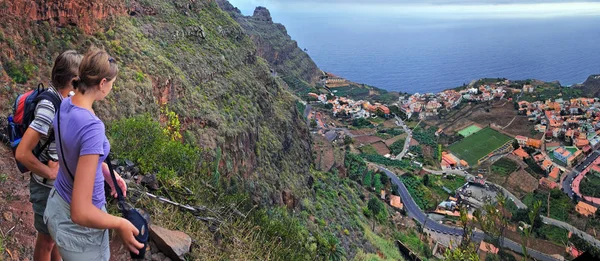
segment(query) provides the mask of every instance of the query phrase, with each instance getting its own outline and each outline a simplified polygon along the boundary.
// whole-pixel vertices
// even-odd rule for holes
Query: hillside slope
[[[196,144],[209,152],[205,158],[208,165],[218,149],[222,150],[218,172],[225,177],[239,176],[244,179],[256,203],[268,205],[282,204],[282,192],[289,189],[296,198],[306,192],[306,176],[311,161],[308,129],[296,108],[294,98],[279,80],[271,76],[268,64],[261,58],[256,56],[257,51],[253,43],[238,24],[213,1],[131,1],[126,2],[110,0],[90,2],[68,1],[64,2],[23,0],[15,1],[1,0],[0,5],[5,6],[0,24],[0,46],[1,50],[0,95],[3,101],[10,101],[19,93],[41,82],[47,82],[53,60],[60,52],[72,48],[83,52],[91,45],[102,46],[118,60],[121,70],[112,95],[98,105],[97,112],[106,122],[146,112],[159,120],[160,108],[166,107],[175,112],[181,121],[181,132],[186,141]],[[2,102],[0,106],[0,117],[9,114],[9,102]]]
[[[586,80],[586,81],[581,84],[577,84],[572,86],[572,87],[580,89],[584,92],[583,93],[589,97],[599,97],[600,95],[600,74],[595,74],[597,75],[590,75]]]
[[[293,40],[288,34],[284,25],[273,22],[269,10],[264,7],[257,7],[252,16],[244,16],[238,9],[233,6],[226,0],[217,0],[217,2],[222,9],[231,15],[231,17],[239,23],[244,30],[251,38],[257,47],[257,55],[265,59],[273,68],[276,72],[285,76],[297,78],[310,84],[314,84],[322,75],[321,71],[307,53],[298,47],[297,42]]]

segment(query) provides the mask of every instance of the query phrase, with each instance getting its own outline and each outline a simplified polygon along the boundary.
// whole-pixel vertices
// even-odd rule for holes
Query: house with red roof
[[[558,185],[557,183],[552,181],[545,177],[542,177],[539,181],[540,186],[542,186],[548,189],[554,189],[558,187]]]
[[[553,168],[548,177],[549,179],[553,181],[557,181],[559,179],[560,173],[560,169],[558,168]]]
[[[520,147],[519,148],[513,151],[513,154],[522,159],[522,160],[526,159],[530,157],[528,153]]]

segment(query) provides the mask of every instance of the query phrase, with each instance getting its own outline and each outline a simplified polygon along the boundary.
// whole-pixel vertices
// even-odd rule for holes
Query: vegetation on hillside
[[[498,174],[502,176],[506,176],[513,172],[517,170],[519,166],[513,161],[509,159],[502,157],[504,158],[501,158],[497,161],[493,163],[491,167],[491,171],[496,174]]]
[[[591,171],[591,172],[587,174],[581,182],[580,185],[580,190],[583,195],[594,197],[600,197],[600,173],[593,171]]]

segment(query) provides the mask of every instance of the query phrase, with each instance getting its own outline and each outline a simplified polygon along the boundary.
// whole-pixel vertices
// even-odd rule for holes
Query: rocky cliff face
[[[292,40],[284,26],[278,23],[273,23],[269,10],[264,7],[257,7],[252,16],[244,16],[238,9],[234,7],[226,0],[217,0],[217,2],[222,9],[230,14],[242,27],[246,33],[250,35],[257,47],[257,55],[267,60],[272,67],[279,73],[288,76],[295,77],[308,83],[315,83],[321,75],[321,72],[312,59],[302,50],[298,46],[296,41]]]
[[[96,29],[97,21],[112,16],[124,15],[128,11],[124,2],[111,0],[107,1],[76,1],[72,0],[64,1],[51,1],[29,0],[16,1],[8,0],[1,0],[0,5],[4,7],[0,10],[0,14],[3,18],[14,17],[22,17],[28,20],[39,22],[46,21],[51,22],[57,26],[62,27],[72,25],[76,25],[83,29],[85,32],[89,33]]]
[[[41,82],[47,83],[53,60],[61,51],[75,49],[83,52],[91,45],[100,46],[116,57],[121,68],[113,93],[96,107],[97,113],[106,121],[148,112],[158,120],[161,107],[168,107],[180,117],[182,124],[182,134],[186,141],[195,143],[207,151],[204,165],[209,166],[213,160],[219,160],[218,171],[224,181],[236,176],[244,181],[244,187],[251,192],[255,203],[266,205],[289,203],[306,192],[306,178],[311,160],[308,127],[295,107],[295,100],[282,81],[272,76],[267,63],[257,55],[257,50],[252,41],[234,21],[211,0],[197,1],[180,0],[168,1],[82,1],[0,0],[0,6],[4,7],[0,24],[0,87],[1,101],[10,101],[19,93]],[[0,116],[8,115],[10,103],[0,104]]]
[[[571,87],[578,88],[579,88],[583,90],[584,94],[590,97],[599,97],[600,95],[600,74],[595,74],[597,75],[592,75],[588,77],[584,83],[575,85]]]

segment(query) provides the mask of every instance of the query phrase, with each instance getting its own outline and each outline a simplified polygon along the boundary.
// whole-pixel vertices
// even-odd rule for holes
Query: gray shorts
[[[108,229],[95,229],[81,226],[76,224],[71,220],[70,211],[70,205],[57,193],[55,189],[52,189],[49,196],[48,203],[44,216],[44,220],[48,227],[50,234],[58,246],[60,253],[64,261],[89,260],[108,261],[110,257],[109,238]],[[106,208],[104,207],[101,209],[106,213]]]
[[[51,188],[40,184],[33,180],[33,176],[30,180],[30,186],[29,184],[30,192],[30,201],[32,205],[34,213],[34,226],[36,230],[40,233],[44,234],[49,235],[48,229],[43,219],[43,217],[50,192]]]

